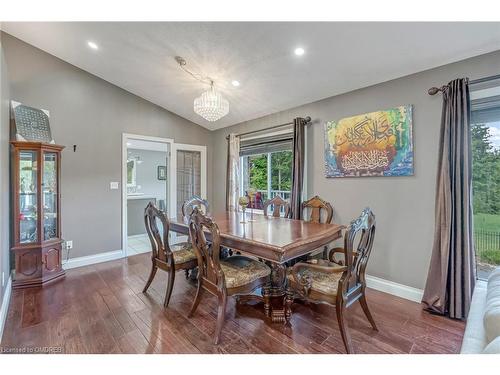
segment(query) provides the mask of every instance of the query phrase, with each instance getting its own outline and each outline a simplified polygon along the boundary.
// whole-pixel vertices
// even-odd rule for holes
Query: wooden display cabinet
[[[13,283],[13,288],[22,288],[40,286],[65,276],[62,266],[62,243],[60,225],[60,166],[62,146],[37,142],[27,142],[11,141],[12,201],[12,245],[11,250],[15,264],[15,271]]]

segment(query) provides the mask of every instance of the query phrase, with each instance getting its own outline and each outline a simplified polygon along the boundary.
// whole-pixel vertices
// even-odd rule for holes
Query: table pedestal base
[[[240,296],[237,298],[238,303],[257,302],[262,302],[264,305],[264,311],[266,316],[271,318],[271,322],[276,323],[289,323],[291,316],[291,307],[293,299],[293,296],[288,296],[286,292],[286,265],[282,264],[268,262],[271,269],[270,283],[254,293],[250,295]]]

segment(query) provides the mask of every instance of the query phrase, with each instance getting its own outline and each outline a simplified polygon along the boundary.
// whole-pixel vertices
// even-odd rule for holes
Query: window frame
[[[272,186],[272,160],[271,156],[274,152],[268,152],[266,153],[253,154],[247,155],[239,156],[240,166],[240,179],[239,184],[241,195],[245,192],[243,172],[245,171],[244,163],[244,159],[251,156],[262,155],[267,155],[267,188],[268,200],[271,196]],[[266,138],[278,135],[288,134],[293,133],[293,129],[287,129],[273,132],[269,132],[256,136],[245,138],[247,140],[252,139],[257,139]],[[263,215],[264,211],[261,209],[252,209],[255,214]],[[307,186],[306,179],[306,174],[307,168],[305,168],[304,173],[304,186]],[[293,156],[293,145],[291,150]],[[282,151],[275,151],[280,152]],[[292,167],[293,170],[293,164]],[[291,189],[290,192],[291,195]]]
[[[482,111],[495,109],[497,114],[500,106],[500,79],[494,79],[470,85],[470,126],[469,130],[472,139],[472,125],[477,124],[482,124],[495,123],[499,121],[483,121],[479,120]],[[476,276],[478,280],[486,280],[491,272],[495,265],[485,262],[481,262],[493,268],[489,270],[480,269],[479,261],[483,258],[480,253],[481,250],[489,250],[487,243],[492,242],[490,236],[500,234],[500,231],[496,232],[489,230],[485,230],[478,225],[474,216],[472,229],[473,235],[473,240],[474,253],[476,260]],[[471,201],[474,215],[485,214],[485,212],[480,212],[475,210],[474,201]],[[471,160],[472,164],[472,184],[474,187],[474,160]],[[470,150],[474,153],[474,147]],[[479,112],[475,116],[474,112]]]

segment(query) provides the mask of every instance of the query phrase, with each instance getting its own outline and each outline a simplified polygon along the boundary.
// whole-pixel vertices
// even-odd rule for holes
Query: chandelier
[[[223,98],[221,94],[217,91],[215,89],[212,82],[209,90],[204,92],[198,97],[194,99],[194,112],[196,113],[208,121],[213,122],[218,120],[225,116],[229,113],[229,102]]]
[[[229,113],[229,102],[215,89],[213,80],[208,77],[205,77],[191,71],[186,68],[186,62],[181,56],[176,56],[175,59],[182,69],[200,82],[210,85],[210,89],[204,92],[198,97],[194,99],[194,104],[193,108],[195,113],[199,115],[208,121],[213,122],[218,120],[225,116]]]

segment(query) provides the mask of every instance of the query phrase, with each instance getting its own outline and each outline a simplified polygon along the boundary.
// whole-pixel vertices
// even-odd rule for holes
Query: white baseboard
[[[0,343],[1,343],[3,335],[4,328],[7,317],[10,300],[12,288],[12,277],[10,276],[7,283],[0,308]]]
[[[366,275],[367,287],[380,291],[403,298],[412,301],[420,303],[422,299],[424,291],[420,289],[408,286],[373,276]]]
[[[124,252],[121,250],[115,250],[117,251],[112,251],[93,255],[87,256],[78,257],[73,259],[69,259],[66,263],[63,263],[63,268],[66,270],[70,269],[103,262],[119,259],[124,257]]]

